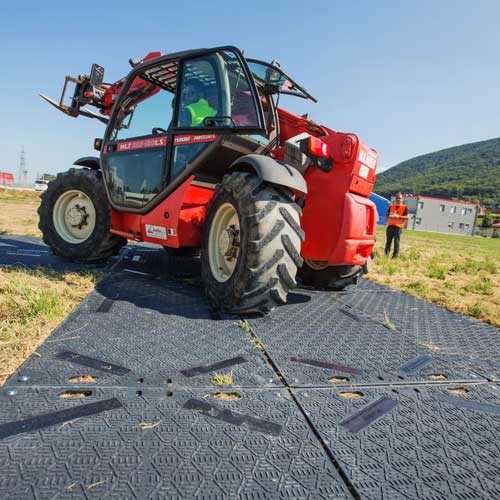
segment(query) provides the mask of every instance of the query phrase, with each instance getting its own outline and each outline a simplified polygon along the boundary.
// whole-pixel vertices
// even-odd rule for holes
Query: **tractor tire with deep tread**
[[[66,172],[58,174],[56,178],[49,183],[46,191],[41,194],[41,203],[38,209],[39,219],[39,228],[43,235],[43,240],[51,249],[54,254],[70,261],[84,263],[91,263],[102,262],[119,252],[121,247],[127,243],[126,239],[108,232],[111,226],[111,211],[101,172],[96,170],[73,168]],[[74,242],[69,241],[60,234],[61,229],[57,229],[54,216],[54,209],[58,200],[63,199],[68,193],[73,191],[82,193],[93,204],[95,219],[92,223],[93,228],[87,238],[80,241],[76,238]]]
[[[208,206],[204,225],[202,257],[202,275],[208,298],[216,308],[235,313],[253,313],[266,314],[277,306],[285,303],[288,291],[296,286],[296,274],[303,262],[300,251],[304,233],[300,226],[301,208],[295,203],[293,193],[286,188],[269,184],[252,174],[243,172],[235,172],[224,176],[222,183],[217,186]],[[230,206],[235,211],[239,223],[238,238],[238,252],[232,274],[222,281],[219,271],[212,269],[213,259],[210,254],[214,245],[210,235],[213,225],[215,229],[218,211]]]
[[[342,290],[349,285],[356,284],[363,273],[363,268],[359,266],[329,266],[323,269],[314,269],[308,265],[306,260],[303,265],[298,271],[299,281],[304,285],[316,288],[327,289],[337,291]]]

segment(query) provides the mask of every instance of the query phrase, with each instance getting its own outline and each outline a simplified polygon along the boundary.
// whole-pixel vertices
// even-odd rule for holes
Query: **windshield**
[[[273,93],[280,93],[292,95],[311,100],[317,103],[317,100],[302,87],[300,86],[277,66],[261,61],[251,59],[247,59],[248,66],[257,84],[264,85],[275,89]]]

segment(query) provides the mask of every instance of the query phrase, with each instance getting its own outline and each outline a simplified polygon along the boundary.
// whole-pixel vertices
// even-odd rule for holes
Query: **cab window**
[[[257,114],[257,103],[252,91],[247,77],[240,62],[234,53],[227,51],[215,53],[188,60],[183,63],[182,76],[179,92],[179,105],[176,127],[182,129],[189,128],[222,129],[238,129],[245,128],[254,129],[259,128],[259,122]]]
[[[116,125],[112,133],[106,156],[106,167],[104,171],[108,188],[113,202],[118,205],[133,208],[141,208],[153,199],[165,187],[166,171],[166,133],[171,123],[173,112],[172,103],[174,94],[151,83],[137,77],[131,86],[127,95],[120,108]]]
[[[153,85],[149,85],[146,89],[142,100],[138,102],[133,100],[128,106],[122,106],[117,123],[114,130],[112,139],[117,140],[123,140],[131,138],[157,134],[165,134],[172,121],[173,109],[172,109],[174,94]],[[129,91],[129,92],[133,98],[133,91]]]

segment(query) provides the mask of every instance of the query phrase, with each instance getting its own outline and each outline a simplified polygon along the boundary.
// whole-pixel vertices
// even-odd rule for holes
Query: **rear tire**
[[[48,184],[47,190],[41,195],[41,203],[38,210],[39,218],[39,228],[42,232],[44,241],[52,250],[54,254],[74,262],[89,263],[101,262],[118,253],[121,247],[127,243],[126,239],[110,233],[111,221],[111,210],[100,171],[85,169],[71,169],[66,172],[58,174],[56,178]]]
[[[202,259],[202,275],[208,298],[215,307],[234,313],[267,313],[277,306],[285,303],[288,291],[296,286],[296,274],[303,261],[299,251],[305,234],[300,227],[301,211],[288,189],[268,184],[250,173],[236,172],[225,176],[218,186],[208,206],[204,225]]]
[[[305,261],[303,265],[298,271],[299,279],[302,284],[309,286],[337,291],[343,290],[347,286],[353,284],[357,284],[359,277],[363,272],[363,268],[359,266],[328,266],[322,269],[313,269],[314,264]]]

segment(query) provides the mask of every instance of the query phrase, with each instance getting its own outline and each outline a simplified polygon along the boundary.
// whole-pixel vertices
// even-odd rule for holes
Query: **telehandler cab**
[[[296,274],[305,285],[340,289],[357,280],[369,258],[375,242],[375,206],[368,198],[375,179],[378,153],[363,144],[354,134],[340,133],[276,106],[281,93],[317,101],[275,64],[245,58],[237,48],[228,46],[209,49],[190,50],[166,55],[151,52],[142,60],[129,60],[133,68],[128,76],[111,84],[103,83],[103,68],[94,64],[90,76],[67,77],[60,102],[41,96],[67,115],[93,117],[107,124],[103,139],[94,140],[101,157],[82,157],[73,163],[79,167],[57,175],[42,196],[39,226],[48,245],[56,255],[78,262],[97,262],[116,254],[128,240],[156,243],[176,252],[201,249],[202,277],[208,297],[215,306],[228,311],[266,313],[286,300],[288,291],[296,286]],[[63,104],[69,82],[76,85],[69,106]],[[84,106],[98,107],[99,114]]]

